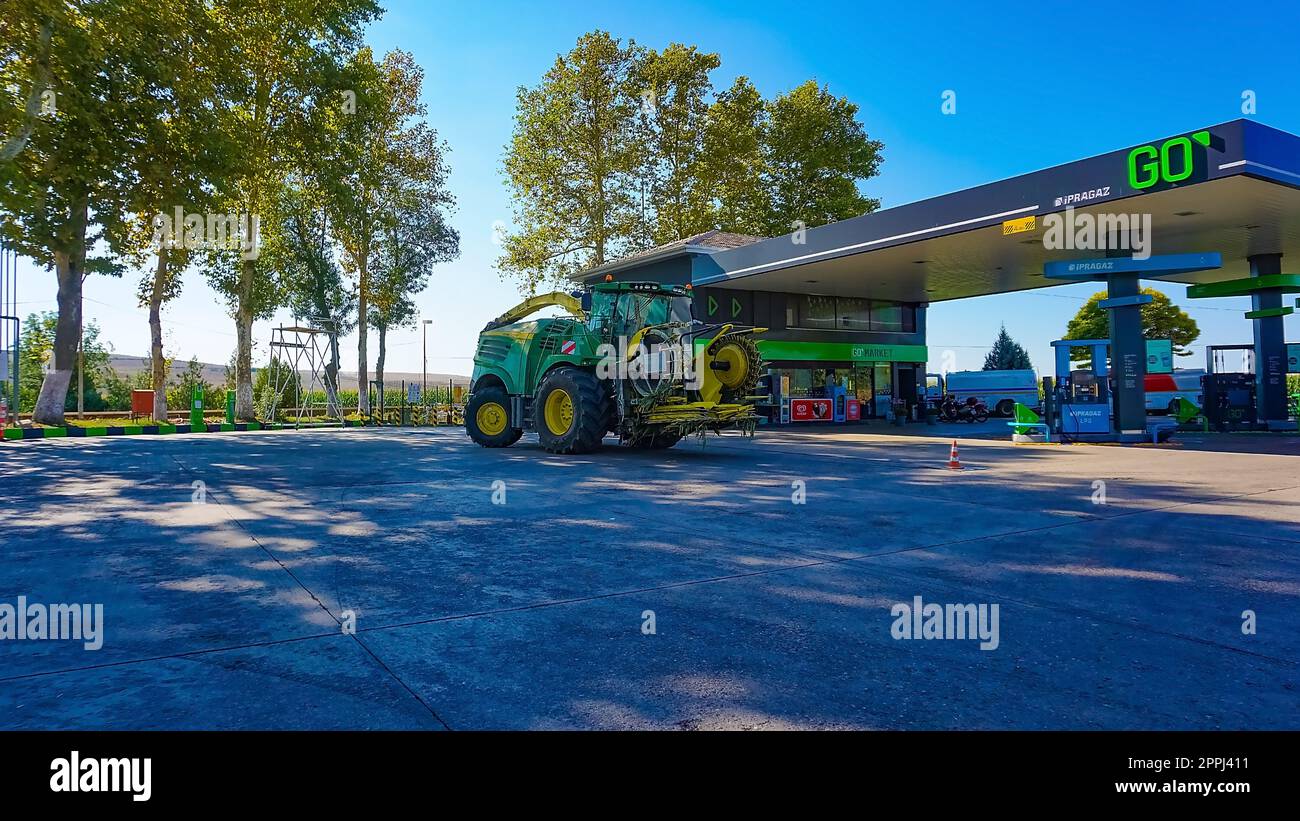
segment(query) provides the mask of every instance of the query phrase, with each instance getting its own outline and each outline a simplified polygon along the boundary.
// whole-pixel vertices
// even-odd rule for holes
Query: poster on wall
[[[790,402],[790,421],[797,422],[832,421],[833,417],[833,407],[832,400],[823,398],[792,398]]]
[[[1300,373],[1300,343],[1291,343],[1286,346],[1287,370],[1288,373]]]
[[[1171,339],[1147,339],[1146,344],[1147,359],[1145,372],[1153,374],[1165,374],[1172,373],[1174,368],[1173,359],[1173,344]]]

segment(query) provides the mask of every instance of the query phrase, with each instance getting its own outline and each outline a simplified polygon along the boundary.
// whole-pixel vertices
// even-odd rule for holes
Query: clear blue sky
[[[386,16],[370,29],[368,39],[378,52],[404,48],[424,67],[430,121],[449,142],[463,251],[459,260],[439,267],[418,304],[434,322],[429,338],[430,371],[469,373],[474,339],[485,321],[516,301],[516,291],[493,271],[492,223],[511,219],[500,168],[502,150],[510,134],[516,86],[533,83],[582,33],[597,28],[658,48],[676,40],[720,53],[717,89],[744,73],[768,96],[813,78],[857,103],[869,134],[885,143],[883,171],[863,187],[889,207],[1240,117],[1242,91],[1257,93],[1258,121],[1300,134],[1300,52],[1294,42],[1300,10],[1294,0],[1238,3],[1182,2],[1169,6],[1111,2],[1076,4],[891,3],[623,2],[454,4],[388,0]],[[1067,286],[1023,294],[989,297],[931,306],[929,339],[934,367],[945,349],[956,350],[958,368],[978,368],[1001,322],[1027,347],[1041,372],[1051,372],[1049,341],[1061,337],[1068,320],[1094,288]],[[178,357],[225,363],[235,343],[233,324],[199,276],[189,275],[185,293],[166,313],[167,350]],[[149,347],[145,312],[135,307],[134,283],[94,278],[87,283],[86,317],[97,320],[118,353],[145,355]],[[1179,364],[1199,368],[1204,344],[1251,341],[1245,299],[1187,303],[1176,286],[1170,292],[1203,328],[1195,356]],[[54,275],[26,266],[21,288],[22,311],[54,308]],[[401,331],[390,340],[390,370],[420,370],[419,331]],[[957,115],[940,114],[941,93],[949,88],[957,93]],[[270,323],[259,323],[257,363],[265,361]],[[355,340],[345,342],[345,370],[355,369]],[[1300,340],[1300,326],[1290,317],[1287,338]],[[1300,270],[1294,259],[1283,270]]]

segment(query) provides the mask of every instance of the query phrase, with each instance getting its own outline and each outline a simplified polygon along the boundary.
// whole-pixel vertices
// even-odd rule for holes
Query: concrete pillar
[[[1115,274],[1107,278],[1108,293],[1107,306],[1110,312],[1111,357],[1113,366],[1112,391],[1115,426],[1120,433],[1145,433],[1147,424],[1145,401],[1146,354],[1141,315],[1140,281],[1134,274]]]
[[[1252,319],[1253,325],[1256,381],[1257,422],[1272,428],[1286,428],[1288,416],[1286,382],[1287,365],[1284,317],[1280,315]],[[1271,253],[1248,256],[1251,277],[1257,277],[1281,274],[1281,253]],[[1252,311],[1281,309],[1283,305],[1283,294],[1281,290],[1266,290],[1252,294]]]

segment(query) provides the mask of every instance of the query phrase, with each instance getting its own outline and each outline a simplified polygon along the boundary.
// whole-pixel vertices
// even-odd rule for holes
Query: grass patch
[[[77,427],[91,429],[113,427],[125,427],[134,426],[140,424],[138,421],[127,418],[102,418],[88,419],[66,418],[65,425],[69,427]]]

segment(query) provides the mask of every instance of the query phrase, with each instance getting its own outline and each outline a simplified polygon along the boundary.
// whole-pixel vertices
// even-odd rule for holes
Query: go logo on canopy
[[[1161,144],[1158,148],[1154,145],[1144,145],[1130,151],[1127,161],[1129,186],[1142,191],[1159,183],[1174,184],[1190,178],[1196,170],[1197,157],[1204,157],[1203,149],[1211,144],[1211,136],[1208,130],[1202,130],[1187,136],[1174,137]]]

